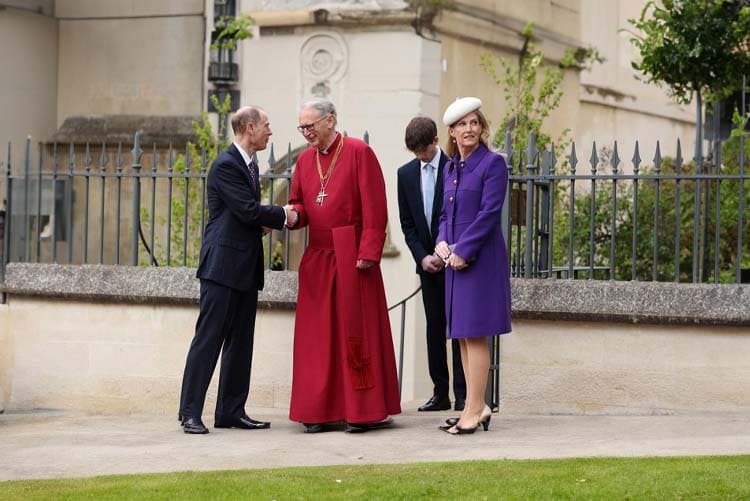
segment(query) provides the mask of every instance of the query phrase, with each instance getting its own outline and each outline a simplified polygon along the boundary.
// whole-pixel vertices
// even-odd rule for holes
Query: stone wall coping
[[[72,265],[25,263],[9,263],[6,268],[4,289],[8,296],[39,296],[59,299],[84,300],[99,302],[121,302],[139,304],[197,305],[199,301],[199,280],[195,277],[195,268],[100,265]],[[266,271],[264,290],[260,292],[258,302],[259,308],[270,309],[292,309],[296,308],[297,283],[297,273],[286,271]]]
[[[188,141],[195,143],[198,139],[193,126],[193,122],[200,122],[200,116],[180,116],[134,115],[119,114],[117,115],[99,115],[73,116],[66,118],[61,126],[49,139],[48,143],[72,143],[81,145],[89,143],[97,147],[104,142],[110,145],[124,144],[129,145],[133,144],[135,132],[141,132],[141,146],[150,153],[150,147],[155,143],[161,148],[171,145],[176,149],[183,148]]]
[[[630,282],[560,279],[511,279],[513,318],[556,320],[598,321],[630,323],[750,326],[750,284],[702,284],[663,282]]]
[[[731,285],[550,279],[520,279],[512,279],[512,306],[514,318],[529,319],[664,324],[750,326],[750,285]],[[103,265],[72,265],[21,263],[10,263],[6,269],[4,289],[12,302],[12,296],[34,296],[60,299],[153,304],[197,305],[199,297],[199,280],[195,278],[195,269],[179,267],[168,268]],[[295,310],[298,284],[297,273],[292,271],[266,271],[265,288],[259,295],[259,308]]]

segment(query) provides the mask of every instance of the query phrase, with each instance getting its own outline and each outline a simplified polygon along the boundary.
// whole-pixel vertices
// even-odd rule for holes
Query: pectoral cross
[[[324,198],[328,196],[328,193],[325,192],[324,188],[321,188],[321,190],[318,194],[316,200],[316,201],[318,205],[322,205],[324,201]]]

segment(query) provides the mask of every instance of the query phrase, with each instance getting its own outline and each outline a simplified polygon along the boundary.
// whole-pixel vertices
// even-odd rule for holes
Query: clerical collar
[[[334,138],[328,146],[324,149],[320,149],[319,152],[324,155],[327,155],[331,149],[336,143],[339,136],[339,132],[335,132]]]
[[[436,148],[436,151],[433,157],[427,162],[420,160],[421,168],[424,168],[427,164],[431,165],[436,168],[439,164],[440,152],[441,152],[440,148]]]
[[[234,145],[240,153],[243,159],[246,166],[250,164],[252,158],[237,142],[233,142]]]

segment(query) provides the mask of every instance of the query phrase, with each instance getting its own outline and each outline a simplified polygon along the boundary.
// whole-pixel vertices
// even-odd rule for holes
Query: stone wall
[[[58,26],[53,18],[13,7],[0,10],[0,61],[4,69],[0,85],[0,170],[4,174],[7,167],[6,163],[9,158],[14,174],[23,170],[24,142],[29,134],[33,138],[32,151],[36,151],[36,141],[45,139],[53,133],[56,127],[58,57],[57,52]],[[6,187],[4,175],[0,177],[0,209],[4,204]],[[13,148],[8,152],[9,141]]]
[[[504,412],[587,414],[663,414],[693,411],[750,411],[750,367],[750,286],[721,286],[694,284],[514,279],[513,284],[514,331],[501,340],[501,399]],[[184,360],[197,316],[198,283],[192,269],[101,266],[10,264],[7,271],[8,304],[0,306],[0,409],[71,408],[102,412],[175,412]],[[267,272],[267,289],[261,294],[257,322],[250,406],[287,407],[290,393],[296,277],[294,272]],[[428,396],[429,382],[426,369],[420,299],[417,295],[408,309],[403,395],[406,410]],[[398,350],[400,317],[393,315],[394,343]],[[205,409],[210,414],[216,389],[213,385]]]
[[[206,25],[204,0],[175,0],[102,2],[87,0],[57,0],[55,16],[59,22],[58,59],[57,126],[67,118],[76,115],[131,114],[166,115],[196,115],[202,112],[204,99],[204,76]]]

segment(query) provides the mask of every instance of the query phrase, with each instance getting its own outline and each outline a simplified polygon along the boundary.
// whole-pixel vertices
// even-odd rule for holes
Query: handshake
[[[283,207],[285,211],[286,219],[286,227],[290,228],[294,227],[297,223],[299,219],[298,212],[290,205],[288,204]]]
[[[290,205],[288,204],[283,207],[285,213],[286,221],[285,226],[288,228],[293,228],[297,223],[299,219],[298,212]],[[263,226],[263,235],[270,233],[273,229],[269,227]]]

